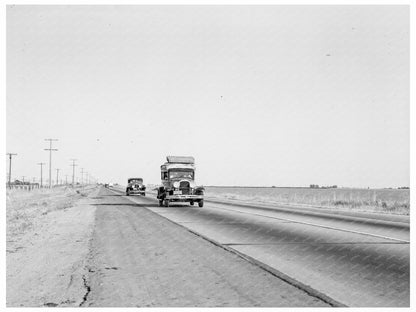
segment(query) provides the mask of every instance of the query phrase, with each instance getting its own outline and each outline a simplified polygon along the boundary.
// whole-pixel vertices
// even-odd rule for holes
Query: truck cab
[[[168,207],[171,202],[188,202],[192,205],[197,202],[199,207],[203,207],[204,203],[204,188],[201,186],[196,186],[195,182],[195,165],[194,158],[190,156],[167,156],[167,161],[161,167],[161,179],[162,185],[158,188],[157,197],[159,201],[159,205],[162,206]]]

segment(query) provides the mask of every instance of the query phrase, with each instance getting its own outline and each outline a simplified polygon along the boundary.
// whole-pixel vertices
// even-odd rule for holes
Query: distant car
[[[146,187],[143,182],[143,179],[141,178],[130,178],[129,177],[128,182],[126,189],[126,194],[127,196],[134,195],[138,194],[139,195],[145,196]]]
[[[104,185],[105,188],[108,188],[109,186],[108,182],[107,184],[106,182]]]

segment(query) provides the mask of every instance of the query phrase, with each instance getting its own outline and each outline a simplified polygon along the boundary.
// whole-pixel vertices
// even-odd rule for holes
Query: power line
[[[9,157],[9,169],[8,184],[9,188],[11,188],[11,168],[12,156],[16,156],[18,154],[14,153],[7,153],[7,154]]]
[[[81,168],[81,186],[83,186],[83,176],[84,170],[83,172],[84,168]]]
[[[51,188],[51,183],[52,179],[51,175],[52,167],[51,161],[52,163],[52,151],[58,151],[58,149],[52,149],[52,141],[58,141],[58,139],[45,139],[45,141],[49,141],[50,145],[49,149],[43,149],[45,150],[49,150],[50,155],[49,156],[49,188]]]
[[[59,175],[59,170],[61,169],[57,168],[56,171],[57,171],[56,180],[56,185],[60,184],[59,183],[59,177],[58,179]]]
[[[43,170],[43,165],[45,165],[45,163],[41,163],[43,162],[37,164],[41,166],[41,171],[40,182],[40,186],[42,189],[43,185],[43,172],[42,168]]]
[[[73,167],[72,182],[72,186],[76,185],[74,184],[75,172],[75,166],[77,166],[75,163],[75,161],[78,159],[69,159],[72,161],[72,165],[69,165]]]

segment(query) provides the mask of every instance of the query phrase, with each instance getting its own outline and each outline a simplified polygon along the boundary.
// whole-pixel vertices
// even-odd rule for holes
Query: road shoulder
[[[92,198],[98,190],[83,193],[89,193],[89,197],[82,197],[71,206],[45,213],[36,218],[33,230],[23,234],[16,244],[8,243],[7,257],[7,307],[14,307],[23,306],[28,307],[50,306],[79,306],[83,300],[86,291],[83,278],[85,274],[85,260],[88,253],[89,243],[92,233],[94,219],[95,207],[91,206]]]

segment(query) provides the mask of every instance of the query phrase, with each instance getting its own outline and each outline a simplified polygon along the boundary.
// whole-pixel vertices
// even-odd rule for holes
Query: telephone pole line
[[[18,154],[14,153],[7,153],[7,154],[9,157],[9,169],[8,184],[9,188],[11,188],[11,168],[12,156],[16,156]]]
[[[59,177],[58,179],[59,175],[59,170],[61,169],[57,168],[56,171],[57,171],[56,180],[56,185],[60,184],[59,183]]]
[[[52,164],[51,166],[52,158],[52,151],[58,151],[58,149],[52,149],[52,141],[58,141],[58,139],[45,139],[45,141],[49,141],[50,144],[49,149],[43,149],[49,151],[49,184],[49,188],[51,188],[52,178],[51,174],[52,170]]]
[[[69,159],[72,161],[72,165],[69,165],[73,167],[72,182],[72,186],[76,185],[74,184],[75,172],[75,166],[77,166],[75,163],[76,159]]]
[[[41,163],[43,162],[37,164],[41,166],[41,171],[40,182],[40,186],[42,189],[43,185],[43,172],[42,168],[43,170],[43,165],[45,165],[45,163]]]
[[[83,186],[83,176],[84,170],[83,172],[84,168],[81,168],[81,186]]]

